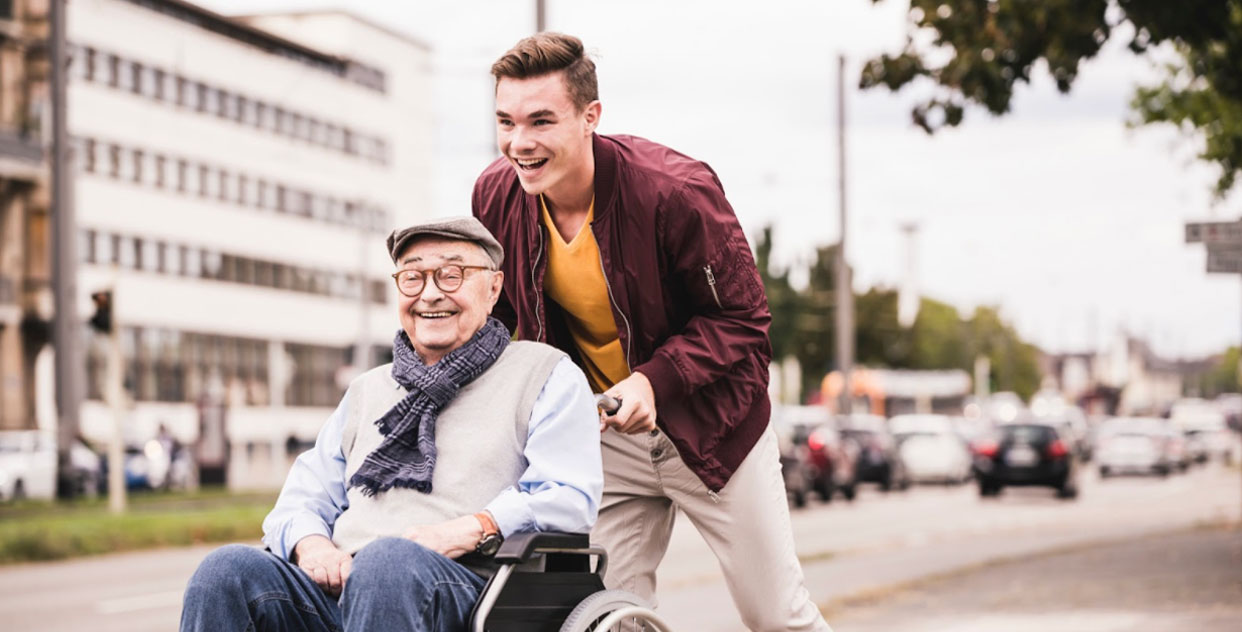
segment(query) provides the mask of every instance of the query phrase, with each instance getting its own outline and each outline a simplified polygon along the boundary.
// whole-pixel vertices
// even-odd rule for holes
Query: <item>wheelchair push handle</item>
[[[597,407],[605,413],[609,415],[613,415],[617,413],[621,406],[621,400],[604,394],[597,394],[595,397]]]

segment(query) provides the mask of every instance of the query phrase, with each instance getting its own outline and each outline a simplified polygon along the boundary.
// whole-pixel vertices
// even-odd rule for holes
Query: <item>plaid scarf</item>
[[[425,366],[403,331],[398,331],[394,343],[392,377],[409,392],[405,397],[375,422],[384,438],[378,447],[370,453],[350,480],[349,487],[358,487],[365,496],[372,496],[393,488],[412,488],[424,493],[432,492],[432,477],[436,462],[435,430],[438,413],[455,398],[460,389],[478,377],[497,360],[510,341],[510,335],[504,325],[490,317],[485,325],[465,344],[449,353],[433,365]]]

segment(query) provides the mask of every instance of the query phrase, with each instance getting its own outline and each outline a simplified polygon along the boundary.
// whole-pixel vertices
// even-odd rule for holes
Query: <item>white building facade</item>
[[[111,289],[125,357],[127,389],[134,402],[125,419],[130,440],[152,436],[160,423],[187,444],[198,439],[201,404],[223,400],[231,448],[230,485],[269,486],[282,481],[293,446],[310,441],[337,403],[350,374],[383,361],[397,327],[390,263],[383,244],[389,231],[425,218],[432,202],[430,172],[432,143],[430,50],[418,42],[342,13],[326,13],[226,18],[179,0],[75,0],[69,4],[68,34],[73,56],[68,94],[69,128],[75,147],[75,203],[80,236],[80,310],[84,320],[91,312],[90,292]],[[82,430],[89,437],[110,437],[112,414],[102,401],[103,339],[95,334],[89,348]]]

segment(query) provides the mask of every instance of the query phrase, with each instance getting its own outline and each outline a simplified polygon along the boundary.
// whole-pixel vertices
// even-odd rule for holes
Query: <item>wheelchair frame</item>
[[[602,547],[591,545],[587,534],[536,532],[515,534],[506,540],[494,559],[500,566],[484,588],[472,614],[471,631],[476,632],[585,632],[604,630],[626,619],[658,632],[671,632],[669,626],[640,597],[621,591],[605,590],[602,579],[608,564],[608,555]],[[596,559],[595,568],[589,567],[592,556]]]

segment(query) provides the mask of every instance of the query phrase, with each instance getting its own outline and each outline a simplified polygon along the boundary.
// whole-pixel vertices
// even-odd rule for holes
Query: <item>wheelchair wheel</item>
[[[576,606],[560,628],[560,632],[595,632],[631,630],[665,632],[671,632],[669,626],[637,596],[622,590],[605,590],[590,595]]]

